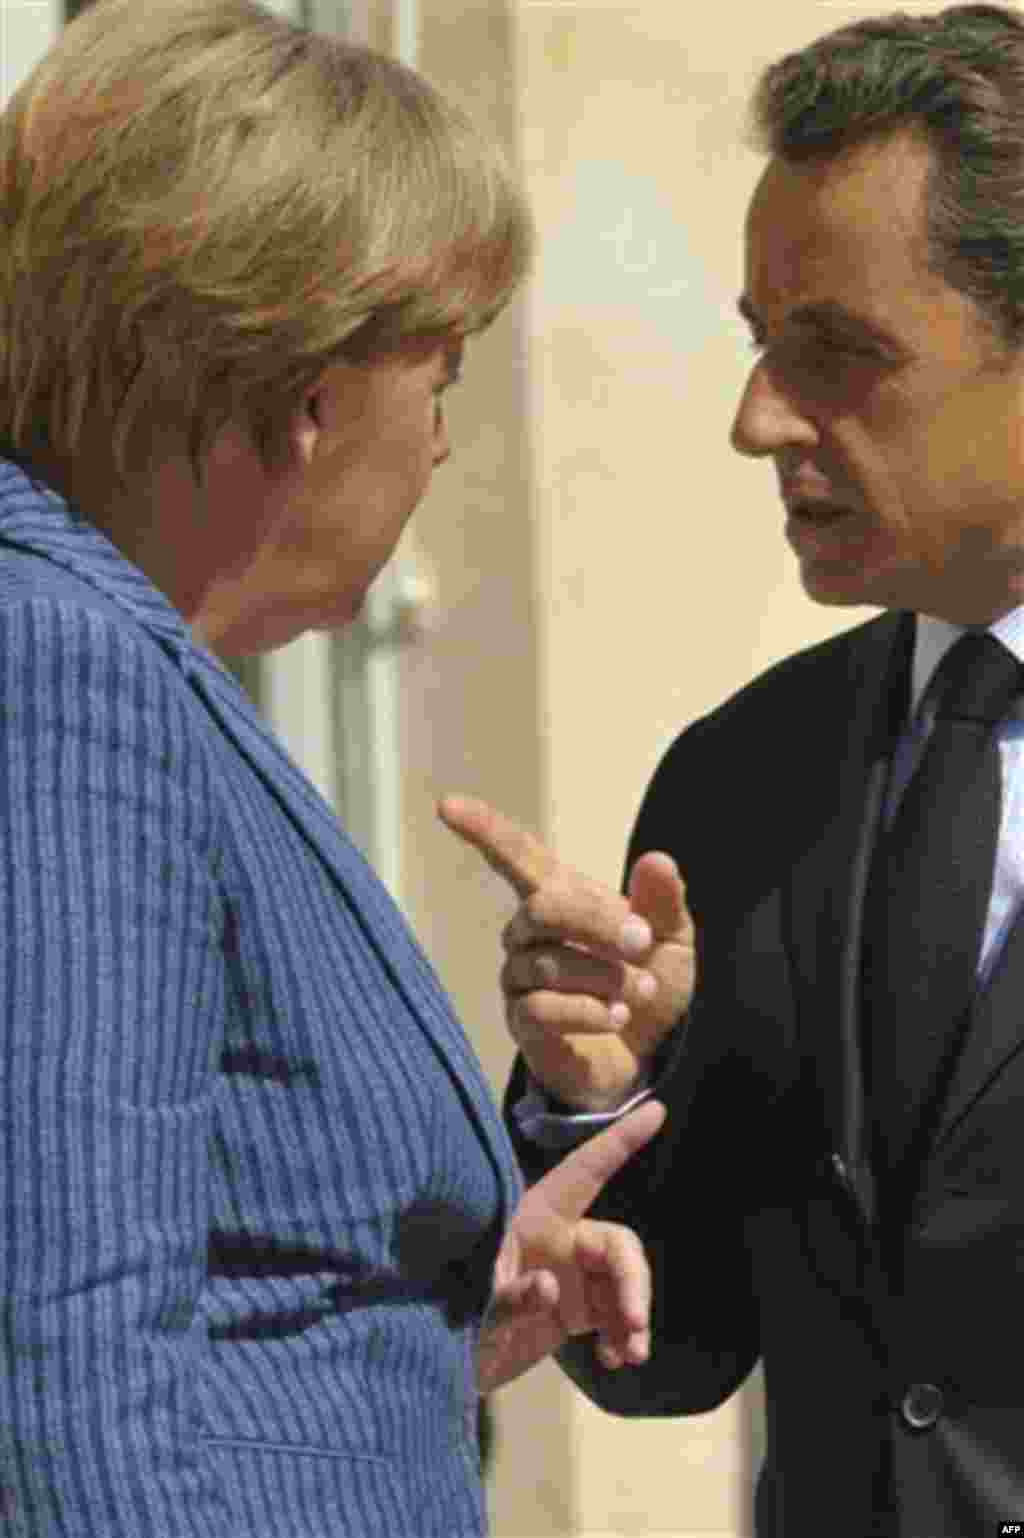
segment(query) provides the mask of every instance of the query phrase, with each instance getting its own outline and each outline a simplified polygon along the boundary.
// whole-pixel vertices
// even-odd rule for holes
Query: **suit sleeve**
[[[0,609],[0,836],[4,845],[0,892],[0,1112],[4,1151],[0,1167],[0,1271],[4,1316],[0,1355],[0,1509],[21,1538],[228,1538],[230,1516],[203,1465],[194,1391],[206,1337],[195,1305],[205,1277],[211,1101],[224,999],[209,766],[187,724],[187,700],[172,669],[150,643],[87,609],[37,602]]]
[[[610,1372],[601,1367],[588,1338],[570,1341],[558,1355],[563,1368],[592,1400],[611,1413],[646,1416],[697,1413],[719,1405],[743,1382],[760,1355],[758,1312],[745,1242],[745,1217],[752,1199],[748,1162],[742,1156],[760,1109],[737,1056],[726,1049],[727,1033],[701,990],[699,964],[697,993],[652,1090],[670,1112],[664,1131],[608,1185],[590,1215],[633,1227],[645,1244],[654,1279],[652,1353],[647,1365]],[[681,768],[699,728],[690,730],[667,752],[646,793],[628,848],[626,872],[643,852],[655,849],[671,852],[689,884],[694,860],[683,838],[684,813],[698,784],[694,767]],[[538,1179],[557,1159],[527,1142],[512,1124],[513,1138],[528,1180]],[[525,1077],[521,1060],[516,1066],[506,1103],[510,1109],[522,1095]],[[700,881],[687,892],[699,905]],[[698,907],[698,954],[703,947]]]

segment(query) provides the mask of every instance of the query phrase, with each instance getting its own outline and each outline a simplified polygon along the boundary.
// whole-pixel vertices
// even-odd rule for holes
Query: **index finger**
[[[489,865],[525,900],[560,871],[561,863],[535,836],[481,799],[463,795],[448,794],[442,797],[437,808],[440,818],[451,831],[478,851]]]

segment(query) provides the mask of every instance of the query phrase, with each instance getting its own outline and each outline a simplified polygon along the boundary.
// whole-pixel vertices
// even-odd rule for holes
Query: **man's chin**
[[[800,582],[806,594],[816,603],[831,607],[863,607],[898,610],[919,608],[920,588],[933,586],[919,569],[894,558],[886,560],[880,551],[870,561],[866,550],[860,560],[815,560],[805,557],[798,561]]]
[[[872,594],[870,583],[858,582],[849,576],[827,575],[815,570],[809,571],[801,565],[800,574],[801,584],[807,596],[820,605],[832,607],[856,607],[860,606],[889,607],[885,602]]]

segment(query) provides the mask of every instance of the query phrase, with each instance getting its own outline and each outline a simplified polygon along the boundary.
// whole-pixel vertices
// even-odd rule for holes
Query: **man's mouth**
[[[854,511],[850,506],[836,502],[821,500],[799,500],[787,503],[787,509],[790,519],[809,525],[824,527],[853,516]]]

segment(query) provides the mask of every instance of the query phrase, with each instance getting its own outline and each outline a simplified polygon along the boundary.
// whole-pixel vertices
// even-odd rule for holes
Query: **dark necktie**
[[[992,887],[1000,810],[1000,763],[995,728],[1024,686],[1024,668],[990,635],[971,633],[958,640],[943,659],[935,678],[936,718],[921,761],[875,851],[864,908],[864,943],[862,964],[863,1040],[869,1115],[875,1128],[874,1161],[884,1207],[887,1181],[898,1205],[930,1134],[958,1052],[974,998],[980,949]]]

